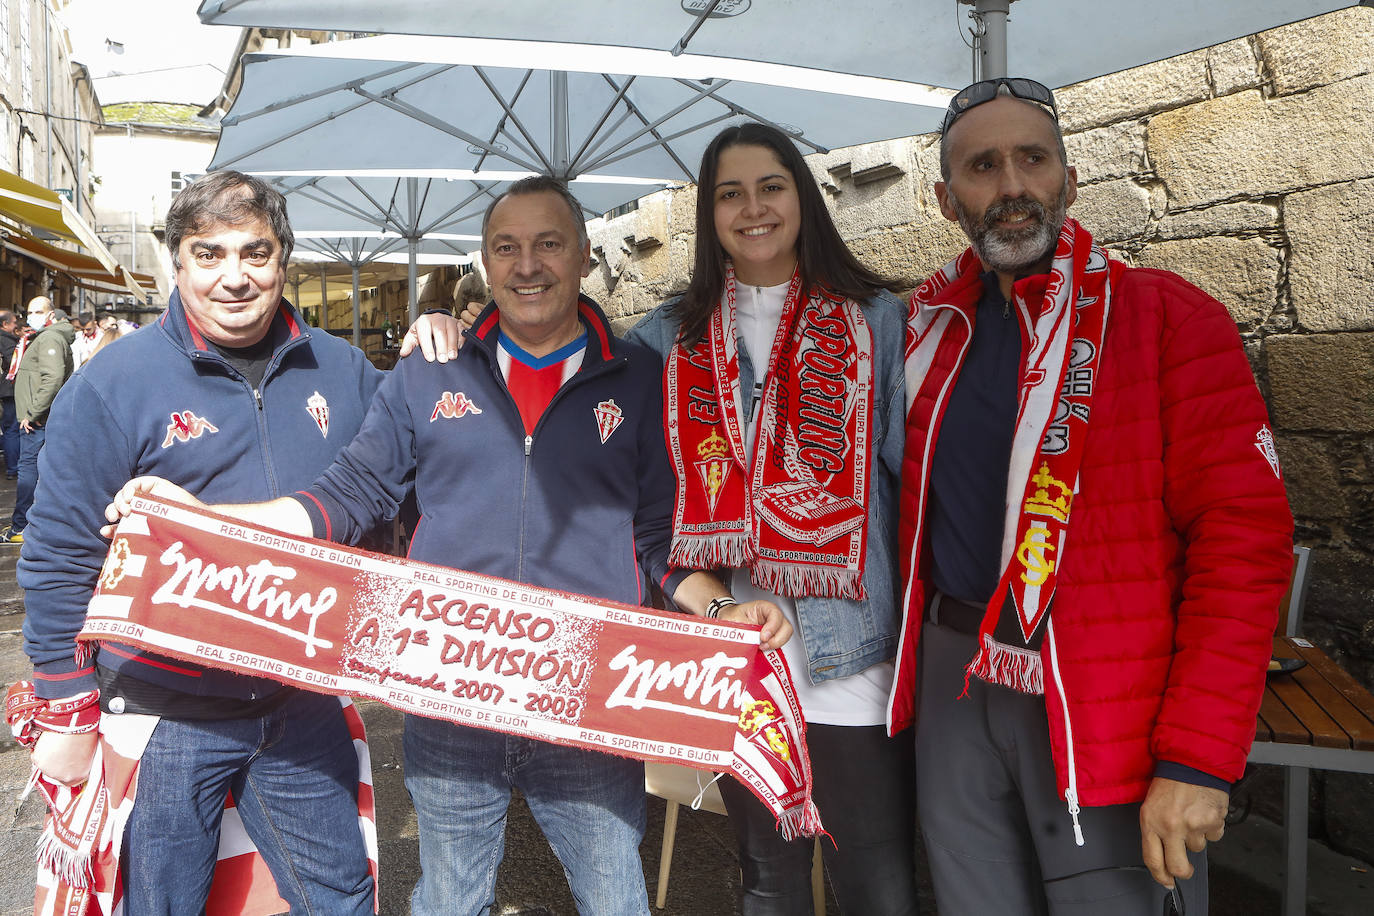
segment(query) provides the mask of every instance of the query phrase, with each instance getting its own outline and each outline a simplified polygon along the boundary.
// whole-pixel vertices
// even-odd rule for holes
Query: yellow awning
[[[62,249],[16,231],[0,234],[0,246],[23,255],[69,276],[77,285],[93,290],[121,294],[129,292],[141,301],[156,292],[156,280],[150,275],[131,272],[116,263],[114,272],[108,271],[102,262],[86,254]]]
[[[62,195],[4,170],[0,170],[0,214],[12,220],[82,244],[113,276],[118,274],[118,262],[99,239],[90,225],[84,221]]]

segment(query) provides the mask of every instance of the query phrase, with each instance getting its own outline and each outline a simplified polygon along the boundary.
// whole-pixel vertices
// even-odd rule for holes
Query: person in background
[[[73,373],[72,344],[75,332],[65,313],[52,307],[50,298],[39,296],[29,301],[28,324],[37,334],[24,343],[14,380],[16,414],[21,433],[16,498],[10,526],[0,530],[0,540],[13,544],[22,543],[39,478],[39,457],[45,445],[49,412],[59,392]]]
[[[100,330],[93,313],[89,312],[81,312],[73,323],[74,339],[72,344],[73,366],[73,371],[80,368],[93,352],[97,344]]]
[[[456,296],[459,311],[472,311],[477,314],[485,307],[490,298],[490,292],[480,273],[474,269],[462,277],[458,284]]]
[[[0,312],[0,447],[4,458],[6,479],[16,480],[20,447],[20,433],[15,405],[13,377],[10,371],[12,362],[17,373],[17,363],[13,357],[20,340],[18,317],[12,311],[4,310]]]
[[[902,566],[909,579],[893,715],[897,723],[916,721],[918,814],[941,913],[1145,916],[1208,912],[1204,848],[1222,837],[1230,787],[1244,770],[1292,554],[1292,521],[1266,412],[1234,324],[1223,305],[1174,274],[1115,262],[1066,211],[1076,199],[1076,171],[1067,163],[1054,95],[1032,79],[1000,78],[972,84],[952,99],[941,132],[941,174],[935,190],[943,216],[958,223],[972,244],[912,296],[907,338],[907,443],[902,484]]]
[[[869,916],[916,913],[911,734],[888,737],[886,723],[899,621],[895,562],[897,499],[903,441],[902,310],[880,276],[860,263],[841,240],[809,168],[790,139],[773,127],[751,123],[725,129],[707,146],[698,175],[695,262],[687,293],[652,312],[627,335],[666,356],[665,417],[679,493],[673,531],[675,563],[726,569],[734,598],[777,602],[800,636],[783,647],[807,725],[816,803],[832,839],[821,844],[827,872],[842,913]],[[770,812],[742,786],[727,778],[718,783],[737,836],[742,874],[742,914],[813,914],[811,891],[812,842],[780,837]]]

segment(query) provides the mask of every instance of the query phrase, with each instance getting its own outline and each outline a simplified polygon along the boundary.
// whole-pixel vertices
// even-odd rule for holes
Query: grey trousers
[[[1057,916],[1162,916],[1170,892],[1154,882],[1142,861],[1138,804],[1081,808],[1080,819],[1085,845],[1076,846],[1070,815],[1057,790],[1043,697],[1027,695],[971,679],[967,698],[957,699],[964,689],[964,667],[973,657],[977,638],[926,621],[920,648],[920,691],[916,738],[918,814],[941,916],[1019,916],[1023,914],[1053,914]],[[1205,916],[1207,909],[1206,858],[1193,853],[1194,878],[1177,883],[1187,916]]]

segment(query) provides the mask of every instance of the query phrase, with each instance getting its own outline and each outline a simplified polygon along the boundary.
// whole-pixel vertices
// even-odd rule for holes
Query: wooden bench
[[[1295,570],[1274,642],[1274,658],[1303,658],[1307,665],[1289,674],[1272,674],[1267,681],[1249,762],[1285,766],[1284,780],[1285,874],[1282,916],[1302,916],[1306,908],[1309,772],[1312,768],[1374,774],[1374,696],[1316,646],[1299,636],[1310,555],[1308,547],[1295,548]]]

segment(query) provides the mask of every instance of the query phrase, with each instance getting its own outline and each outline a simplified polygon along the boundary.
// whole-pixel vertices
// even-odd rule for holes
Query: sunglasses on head
[[[1039,82],[1024,78],[999,77],[972,84],[955,95],[950,102],[941,129],[942,138],[951,126],[964,114],[971,109],[997,98],[1003,86],[1012,97],[1041,106],[1058,122],[1057,107],[1051,90]]]

